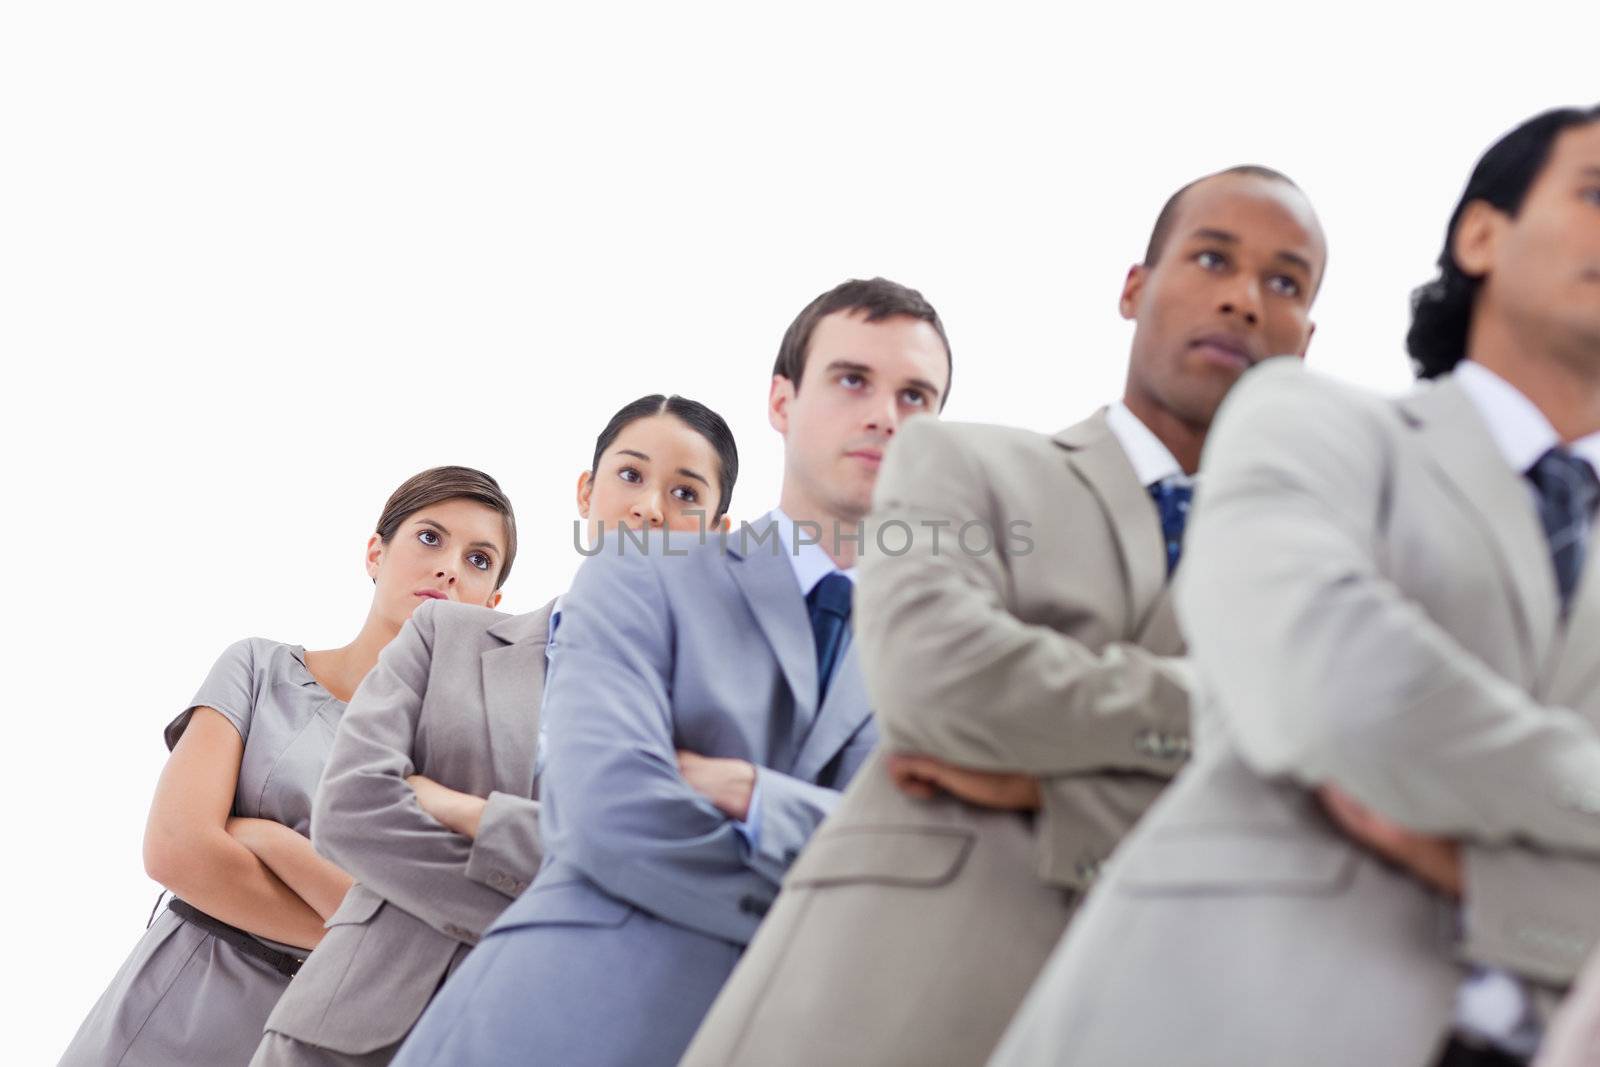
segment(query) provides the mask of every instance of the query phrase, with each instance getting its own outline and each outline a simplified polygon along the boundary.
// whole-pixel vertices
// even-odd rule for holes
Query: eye
[[[487,555],[481,552],[475,552],[468,555],[467,560],[470,565],[481,571],[488,571],[493,563]]]
[[[1198,253],[1193,257],[1195,262],[1205,270],[1218,270],[1227,266],[1229,261],[1226,256],[1213,250],[1205,250]]]
[[[917,407],[926,407],[928,404],[928,399],[925,393],[920,390],[914,389],[907,389],[902,392],[902,401],[910,406]]]
[[[1597,206],[1600,206],[1600,186],[1589,186],[1580,191],[1580,195],[1583,199]]]
[[[686,503],[693,503],[698,502],[698,495],[693,488],[686,486],[678,486],[671,491],[676,499]]]
[[[630,466],[625,466],[618,471],[618,477],[624,481],[633,484],[637,484],[642,483],[643,478],[639,471],[635,468]]]
[[[417,535],[419,541],[425,545],[432,547],[436,547],[442,543],[440,535],[433,529],[424,528],[419,531]]]
[[[1268,288],[1277,295],[1293,298],[1301,295],[1302,287],[1298,280],[1286,275],[1275,275],[1268,279]]]
[[[866,379],[864,375],[856,372],[848,372],[839,377],[839,383],[848,389],[855,390],[866,386]]]

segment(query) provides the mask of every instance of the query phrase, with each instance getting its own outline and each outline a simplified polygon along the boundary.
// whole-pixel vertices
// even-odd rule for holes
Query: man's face
[[[1485,280],[1478,298],[1479,313],[1501,319],[1511,330],[1510,336],[1558,354],[1569,353],[1586,363],[1588,371],[1600,371],[1600,122],[1566,130],[1554,141],[1549,158],[1527,193],[1514,219],[1479,201],[1470,206],[1457,230],[1455,253],[1464,270]]]
[[[835,312],[818,321],[811,337],[800,385],[783,376],[773,377],[769,399],[769,421],[785,437],[785,500],[811,513],[856,522],[866,515],[883,453],[904,419],[938,410],[949,379],[947,351],[938,333],[929,323],[901,315],[869,323],[859,312]]]
[[[1131,268],[1121,298],[1122,315],[1136,322],[1129,376],[1129,394],[1166,411],[1194,429],[1207,429],[1226,392],[1249,366],[1268,357],[1287,354],[1303,356],[1311,338],[1310,305],[1325,265],[1325,242],[1306,197],[1285,182],[1253,175],[1220,175],[1201,182],[1183,194],[1155,264]]]

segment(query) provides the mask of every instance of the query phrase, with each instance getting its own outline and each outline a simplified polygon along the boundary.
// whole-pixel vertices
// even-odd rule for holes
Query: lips
[[[444,592],[432,589],[416,590],[415,596],[423,598],[443,600],[448,598]]]
[[[1258,359],[1247,341],[1235,335],[1218,332],[1204,335],[1190,342],[1190,348],[1209,362],[1242,370],[1254,364]]]
[[[847,456],[861,460],[873,466],[877,466],[881,463],[883,456],[882,451],[871,449],[862,449],[848,452]]]

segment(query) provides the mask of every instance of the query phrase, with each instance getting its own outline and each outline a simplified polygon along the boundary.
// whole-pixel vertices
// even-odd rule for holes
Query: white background
[[[1058,429],[1118,393],[1130,329],[1115,314],[1119,286],[1166,194],[1191,177],[1238,162],[1265,162],[1294,176],[1321,211],[1333,254],[1311,358],[1322,369],[1390,392],[1404,387],[1407,292],[1430,275],[1445,221],[1473,161],[1500,132],[1541,108],[1596,100],[1600,4],[1123,4],[1090,11],[991,4],[242,4],[206,3],[16,4],[0,15],[0,311],[4,579],[7,979],[28,1013],[4,1028],[8,1063],[51,1063],[138,936],[156,894],[139,861],[144,811],[165,753],[159,735],[229,641],[256,634],[328,648],[354,635],[371,595],[360,554],[384,497],[406,475],[443,461],[477,465],[500,477],[518,507],[523,543],[504,607],[526,611],[562,589],[579,560],[570,547],[574,482],[607,415],[638,394],[673,390],[709,403],[732,422],[745,464],[733,515],[752,518],[775,502],[781,453],[762,406],[780,333],[806,300],[846,277],[881,273],[921,288],[945,316],[957,361],[948,417]]]

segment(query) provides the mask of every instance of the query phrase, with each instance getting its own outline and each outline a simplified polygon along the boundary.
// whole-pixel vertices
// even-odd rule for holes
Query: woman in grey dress
[[[251,1059],[266,1018],[351,885],[350,876],[314,852],[308,839],[312,799],[345,704],[417,605],[433,598],[493,606],[514,558],[517,538],[510,503],[492,478],[469,468],[440,466],[409,479],[389,498],[367,547],[366,566],[375,588],[366,622],[347,647],[319,652],[260,638],[243,639],[225,650],[192,700],[164,732],[171,753],[158,783],[143,842],[146,872],[173,894],[86,1018],[60,1062],[71,1067],[243,1066]]]
[[[316,848],[348,870],[357,881],[329,925],[327,937],[273,1011],[251,1067],[376,1067],[387,1064],[437,991],[497,916],[531,881],[541,860],[538,830],[538,725],[546,658],[559,625],[558,602],[521,616],[441,604],[419,610],[384,655],[340,726],[317,802]],[[664,527],[685,532],[685,546],[704,526],[723,527],[737,472],[737,452],[727,424],[709,408],[683,398],[651,395],[618,410],[596,442],[591,465],[578,478],[577,506],[592,538],[600,527]]]

